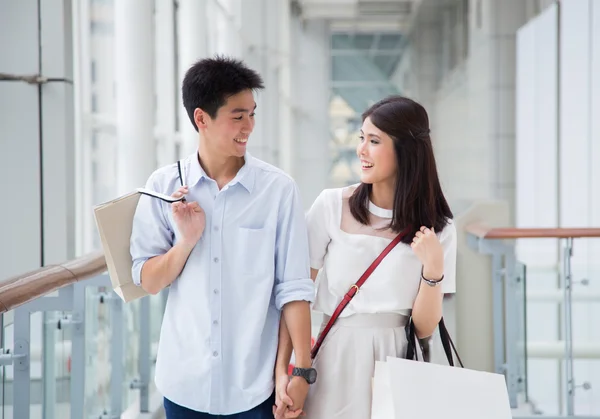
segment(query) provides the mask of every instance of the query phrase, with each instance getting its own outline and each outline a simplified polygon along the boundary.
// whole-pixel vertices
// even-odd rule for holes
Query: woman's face
[[[362,125],[360,141],[357,148],[357,154],[361,162],[361,174],[360,179],[362,183],[373,184],[381,182],[395,182],[397,171],[397,165],[393,139],[384,132],[379,129],[371,122],[370,117],[367,117]]]

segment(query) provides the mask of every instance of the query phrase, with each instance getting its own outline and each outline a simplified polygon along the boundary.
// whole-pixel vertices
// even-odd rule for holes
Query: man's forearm
[[[295,366],[302,368],[307,368],[311,367],[311,360],[310,356],[311,344],[311,327],[310,306],[307,301],[295,301],[286,304],[283,309],[282,323],[284,319],[292,343],[295,356]],[[281,335],[280,337],[280,345],[281,343]]]
[[[291,356],[293,348],[291,337],[288,330],[284,315],[282,315],[280,320],[279,337],[279,341],[275,371],[276,376],[284,375],[288,375],[288,367],[290,363]]]
[[[180,242],[171,248],[166,254],[154,257],[146,261],[143,266],[141,272],[141,285],[144,290],[151,294],[156,294],[169,285],[177,278],[183,269],[188,258],[194,246],[186,243]]]

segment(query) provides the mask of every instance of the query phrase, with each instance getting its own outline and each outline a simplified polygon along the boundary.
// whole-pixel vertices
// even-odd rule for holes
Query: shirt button
[[[219,227],[217,226],[215,226],[214,229],[215,232],[218,232],[219,231]]]
[[[214,294],[218,294],[219,293],[218,289],[214,289],[213,293],[214,291]]]
[[[215,263],[218,263],[219,262],[219,258],[217,257],[216,257],[213,259]]]
[[[213,323],[213,325],[217,326],[218,325],[218,321],[216,320],[214,320]]]
[[[213,354],[214,357],[217,357],[218,356],[218,352],[216,351],[214,351]]]

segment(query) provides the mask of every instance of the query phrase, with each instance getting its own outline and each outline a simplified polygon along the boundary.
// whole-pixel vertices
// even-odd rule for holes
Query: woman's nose
[[[366,143],[362,142],[358,144],[357,149],[357,156],[360,157],[364,155],[365,153],[365,144]]]

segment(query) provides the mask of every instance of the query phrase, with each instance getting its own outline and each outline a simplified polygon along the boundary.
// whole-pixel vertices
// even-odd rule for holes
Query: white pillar
[[[190,66],[198,60],[207,56],[208,52],[208,34],[206,29],[207,17],[207,0],[180,0],[177,11],[178,70],[179,75],[177,88],[179,103],[179,116],[178,120],[179,124],[178,129],[181,141],[180,157],[185,156],[194,152],[198,145],[198,134],[194,128],[181,101],[181,84],[186,73]]]
[[[153,3],[146,0],[115,1],[115,62],[117,145],[117,174],[118,192],[122,194],[144,185],[148,177],[156,166],[156,149],[153,131],[155,116],[153,41]]]
[[[274,144],[277,139],[278,126],[277,111],[278,106],[277,93],[278,87],[276,78],[273,73],[273,64],[277,59],[276,47],[272,46],[277,40],[278,23],[277,21],[278,5],[271,1],[253,0],[245,0],[241,5],[241,23],[240,34],[244,44],[242,51],[242,58],[249,67],[260,74],[264,82],[265,88],[256,95],[257,108],[256,125],[249,144],[249,150],[253,155],[270,163],[277,164],[274,152]]]
[[[279,62],[278,81],[279,112],[278,143],[278,158],[279,166],[286,172],[291,174],[293,170],[293,135],[294,131],[293,126],[293,106],[291,96],[292,85],[291,70],[292,61],[291,58],[291,27],[292,19],[289,1],[280,2],[279,9],[279,18],[278,27],[279,31],[278,42],[278,50],[281,54]]]
[[[158,145],[157,162],[159,167],[171,163],[177,159],[175,147],[175,136],[177,129],[177,113],[178,105],[176,92],[178,88],[176,68],[175,10],[174,0],[156,0],[155,19],[155,42],[156,48],[155,61],[156,75],[155,79],[156,97],[156,133],[158,137]]]
[[[302,23],[296,19],[292,23],[292,50],[294,54],[292,58],[292,96],[294,103],[294,130],[292,174],[299,185],[304,206],[309,207],[320,192],[328,186],[331,160],[329,145],[331,138],[329,129],[330,77],[330,35],[328,23],[324,21],[310,21]]]
[[[493,197],[507,201],[511,210],[511,224],[514,224],[515,200],[515,108],[516,62],[516,32],[527,20],[527,8],[525,3],[517,2],[498,2],[492,1],[487,4],[490,9],[489,17],[490,31],[489,42],[490,50],[489,63],[491,105],[490,110],[491,125],[489,130],[491,143],[490,152],[491,174]]]

